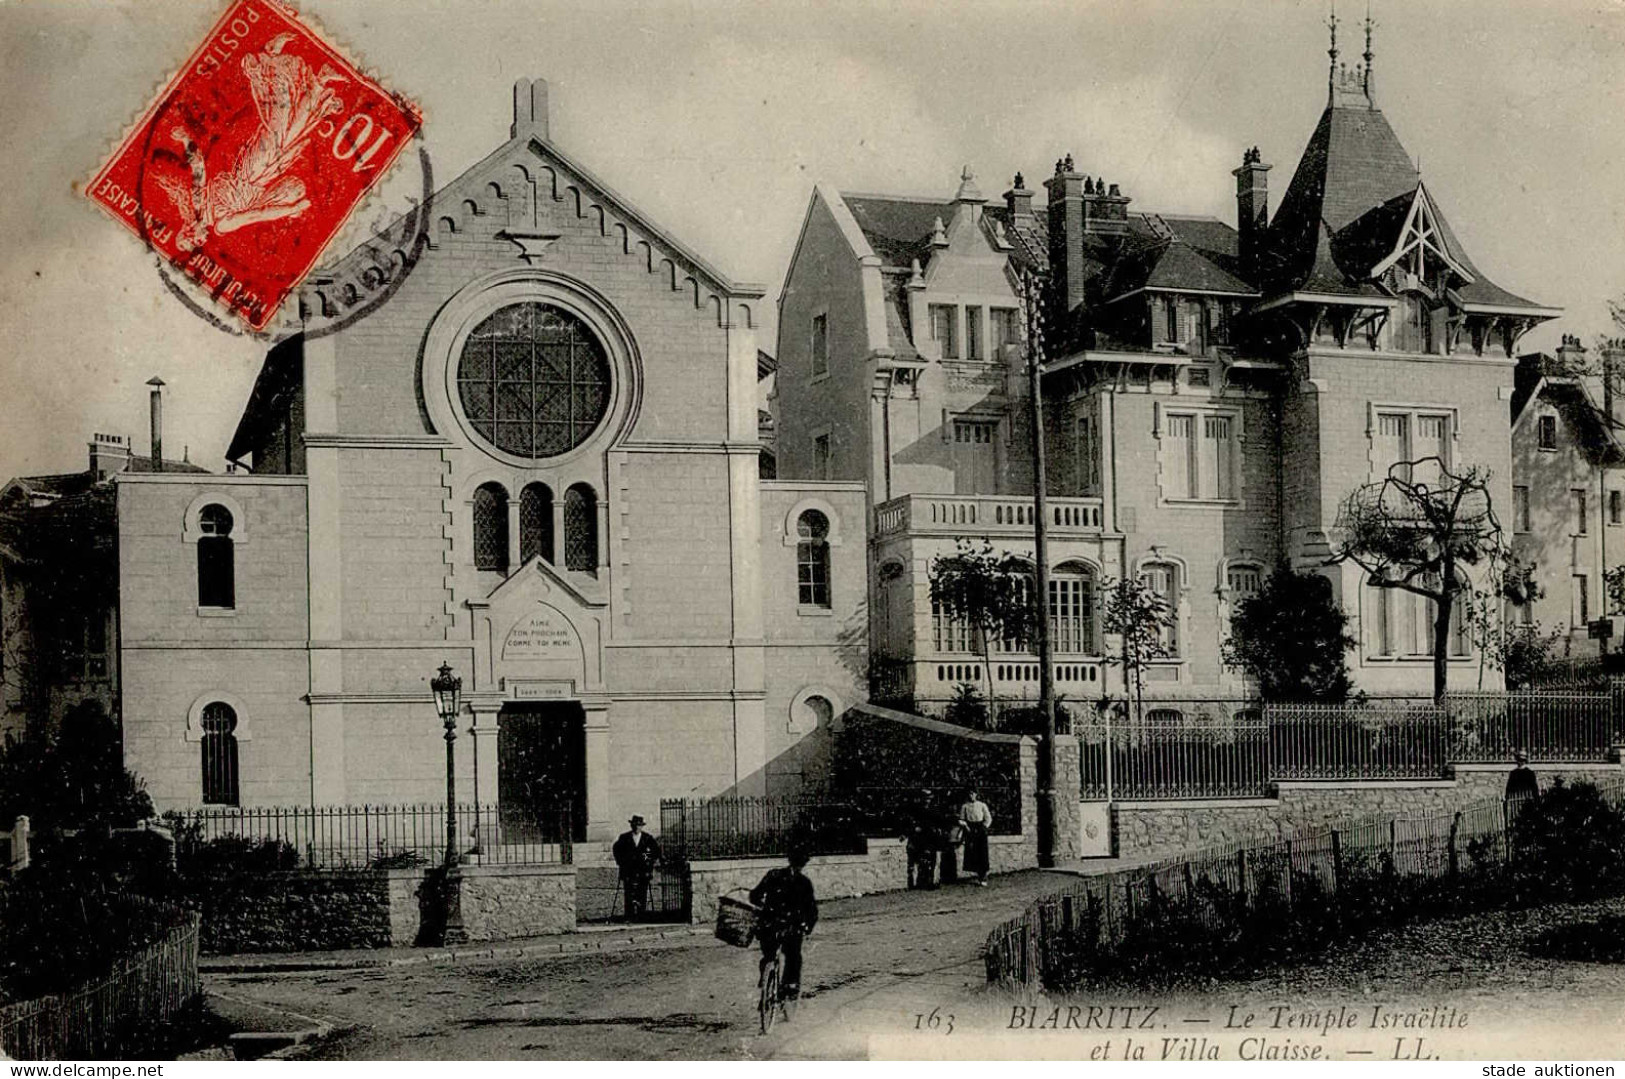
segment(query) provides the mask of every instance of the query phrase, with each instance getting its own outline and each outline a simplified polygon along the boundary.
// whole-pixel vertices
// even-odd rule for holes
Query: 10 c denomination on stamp
[[[358,203],[386,172],[422,124],[419,110],[367,77],[277,0],[242,0],[232,5],[87,187],[87,194],[252,328],[261,329],[309,271]]]

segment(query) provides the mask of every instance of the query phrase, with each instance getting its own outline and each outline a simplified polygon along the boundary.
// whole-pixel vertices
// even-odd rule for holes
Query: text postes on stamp
[[[292,9],[273,0],[239,0],[230,7],[86,189],[89,196],[254,329],[262,329],[289,293],[297,287],[362,198],[382,177],[421,125],[417,107],[386,92],[301,22]]]

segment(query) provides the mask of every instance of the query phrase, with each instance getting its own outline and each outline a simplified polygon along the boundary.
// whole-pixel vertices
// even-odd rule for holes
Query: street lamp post
[[[1039,766],[1038,813],[1038,852],[1040,866],[1053,867],[1057,860],[1057,797],[1054,789],[1056,720],[1049,614],[1049,584],[1047,538],[1047,486],[1041,379],[1045,340],[1042,276],[1030,269],[1019,270],[1019,290],[1026,319],[1025,338],[1028,365],[1030,421],[1034,475],[1034,503],[1035,603],[1037,615],[1034,631],[1039,658],[1040,706],[1044,729]]]
[[[445,921],[443,942],[450,944],[466,942],[467,937],[461,914],[461,885],[457,843],[454,749],[457,719],[460,712],[461,678],[453,674],[449,664],[443,662],[430,684],[436,708],[443,724],[446,747],[446,841],[442,873]]]

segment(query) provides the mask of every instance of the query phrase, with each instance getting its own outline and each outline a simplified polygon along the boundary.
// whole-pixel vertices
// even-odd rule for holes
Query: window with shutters
[[[1578,629],[1585,627],[1589,621],[1589,583],[1587,574],[1574,574],[1571,580],[1571,628]]]
[[[520,526],[521,548],[521,562],[528,562],[537,555],[549,562],[554,562],[554,500],[552,491],[547,485],[540,483],[530,483],[521,492]]]
[[[197,607],[223,610],[235,608],[234,542],[232,536],[234,522],[231,512],[223,505],[211,504],[202,508],[198,517],[197,563]]]
[[[506,572],[509,564],[508,539],[508,497],[506,489],[496,482],[490,482],[477,487],[472,500],[473,560],[477,569]]]
[[[982,307],[968,305],[965,309],[965,330],[966,358],[973,360],[980,360],[984,358],[984,351],[982,331]]]
[[[932,599],[932,624],[933,646],[938,653],[967,653],[973,651],[973,635],[969,622],[961,616],[947,609],[939,601]]]
[[[1622,498],[1622,492],[1618,490],[1609,490],[1608,495],[1608,516],[1610,525],[1619,525],[1625,522],[1625,498]]]
[[[1588,518],[1587,493],[1584,488],[1571,489],[1571,528],[1574,535],[1588,535]]]
[[[1081,493],[1086,496],[1096,496],[1100,495],[1101,475],[1101,442],[1099,428],[1091,415],[1077,416],[1075,443],[1077,482]]]
[[[958,308],[953,305],[929,305],[929,316],[932,338],[939,345],[941,357],[947,359],[958,358],[960,354],[958,349],[957,332]]]
[[[1263,574],[1260,566],[1247,564],[1233,564],[1226,568],[1226,585],[1232,605],[1258,594],[1262,586]]]
[[[822,480],[831,479],[831,436],[826,434],[816,436],[813,440],[812,467],[812,478]]]
[[[1165,296],[1152,300],[1156,324],[1156,341],[1165,344],[1177,344],[1180,340],[1181,325],[1178,298],[1171,296]]]
[[[565,563],[567,569],[596,574],[599,560],[598,510],[596,494],[591,486],[579,482],[566,491],[564,511]]]
[[[1513,488],[1513,520],[1515,533],[1527,533],[1531,531],[1530,503],[1530,487],[1516,484]]]
[[[993,640],[993,648],[995,652],[1024,654],[1034,651],[1034,643],[1020,633]],[[1023,606],[1031,607],[1034,583],[1032,576],[1022,576],[1014,581],[1015,596],[1013,602]]]
[[[1240,417],[1238,413],[1207,410],[1181,410],[1162,413],[1163,432],[1161,441],[1163,498],[1173,501],[1230,502],[1239,500],[1239,485],[1237,477]]]
[[[1539,450],[1555,451],[1557,447],[1557,420],[1555,415],[1543,415],[1538,417],[1537,426],[1537,434],[1538,446]]]
[[[1141,567],[1139,577],[1151,592],[1163,601],[1168,618],[1160,633],[1161,639],[1169,658],[1177,658],[1180,654],[1180,637],[1178,619],[1179,604],[1177,567],[1171,563],[1159,562],[1148,562]]]
[[[989,309],[991,344],[991,358],[996,359],[1004,358],[1003,350],[1007,347],[1018,345],[1020,341],[1019,326],[1016,309],[995,307]]]
[[[821,511],[807,510],[800,515],[797,524],[798,600],[802,607],[831,608],[829,520]]]
[[[1381,658],[1422,659],[1433,656],[1437,604],[1432,600],[1403,589],[1366,586],[1366,609],[1372,622],[1367,635],[1370,655]],[[1461,594],[1453,605],[1449,641],[1449,656],[1456,658],[1466,657],[1470,651],[1467,617],[1467,594]]]
[[[1451,411],[1383,407],[1376,409],[1371,432],[1373,477],[1379,480],[1392,475],[1401,480],[1423,483],[1438,482],[1441,468],[1447,470],[1452,467],[1452,448],[1456,431],[1454,415]],[[1418,471],[1405,467],[1391,473],[1395,466],[1424,460]],[[1437,463],[1425,459],[1437,457]]]
[[[238,718],[232,706],[216,700],[204,706],[201,719],[203,734],[201,743],[202,800],[203,804],[235,806],[239,804],[239,781],[237,729]]]

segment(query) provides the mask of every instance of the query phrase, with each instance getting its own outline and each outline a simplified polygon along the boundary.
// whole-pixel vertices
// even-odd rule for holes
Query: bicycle
[[[783,960],[782,947],[775,947],[770,963],[763,964],[759,976],[759,990],[758,1009],[760,1024],[760,1033],[764,1035],[769,1032],[780,1009],[787,1007],[781,996],[781,983]]]

